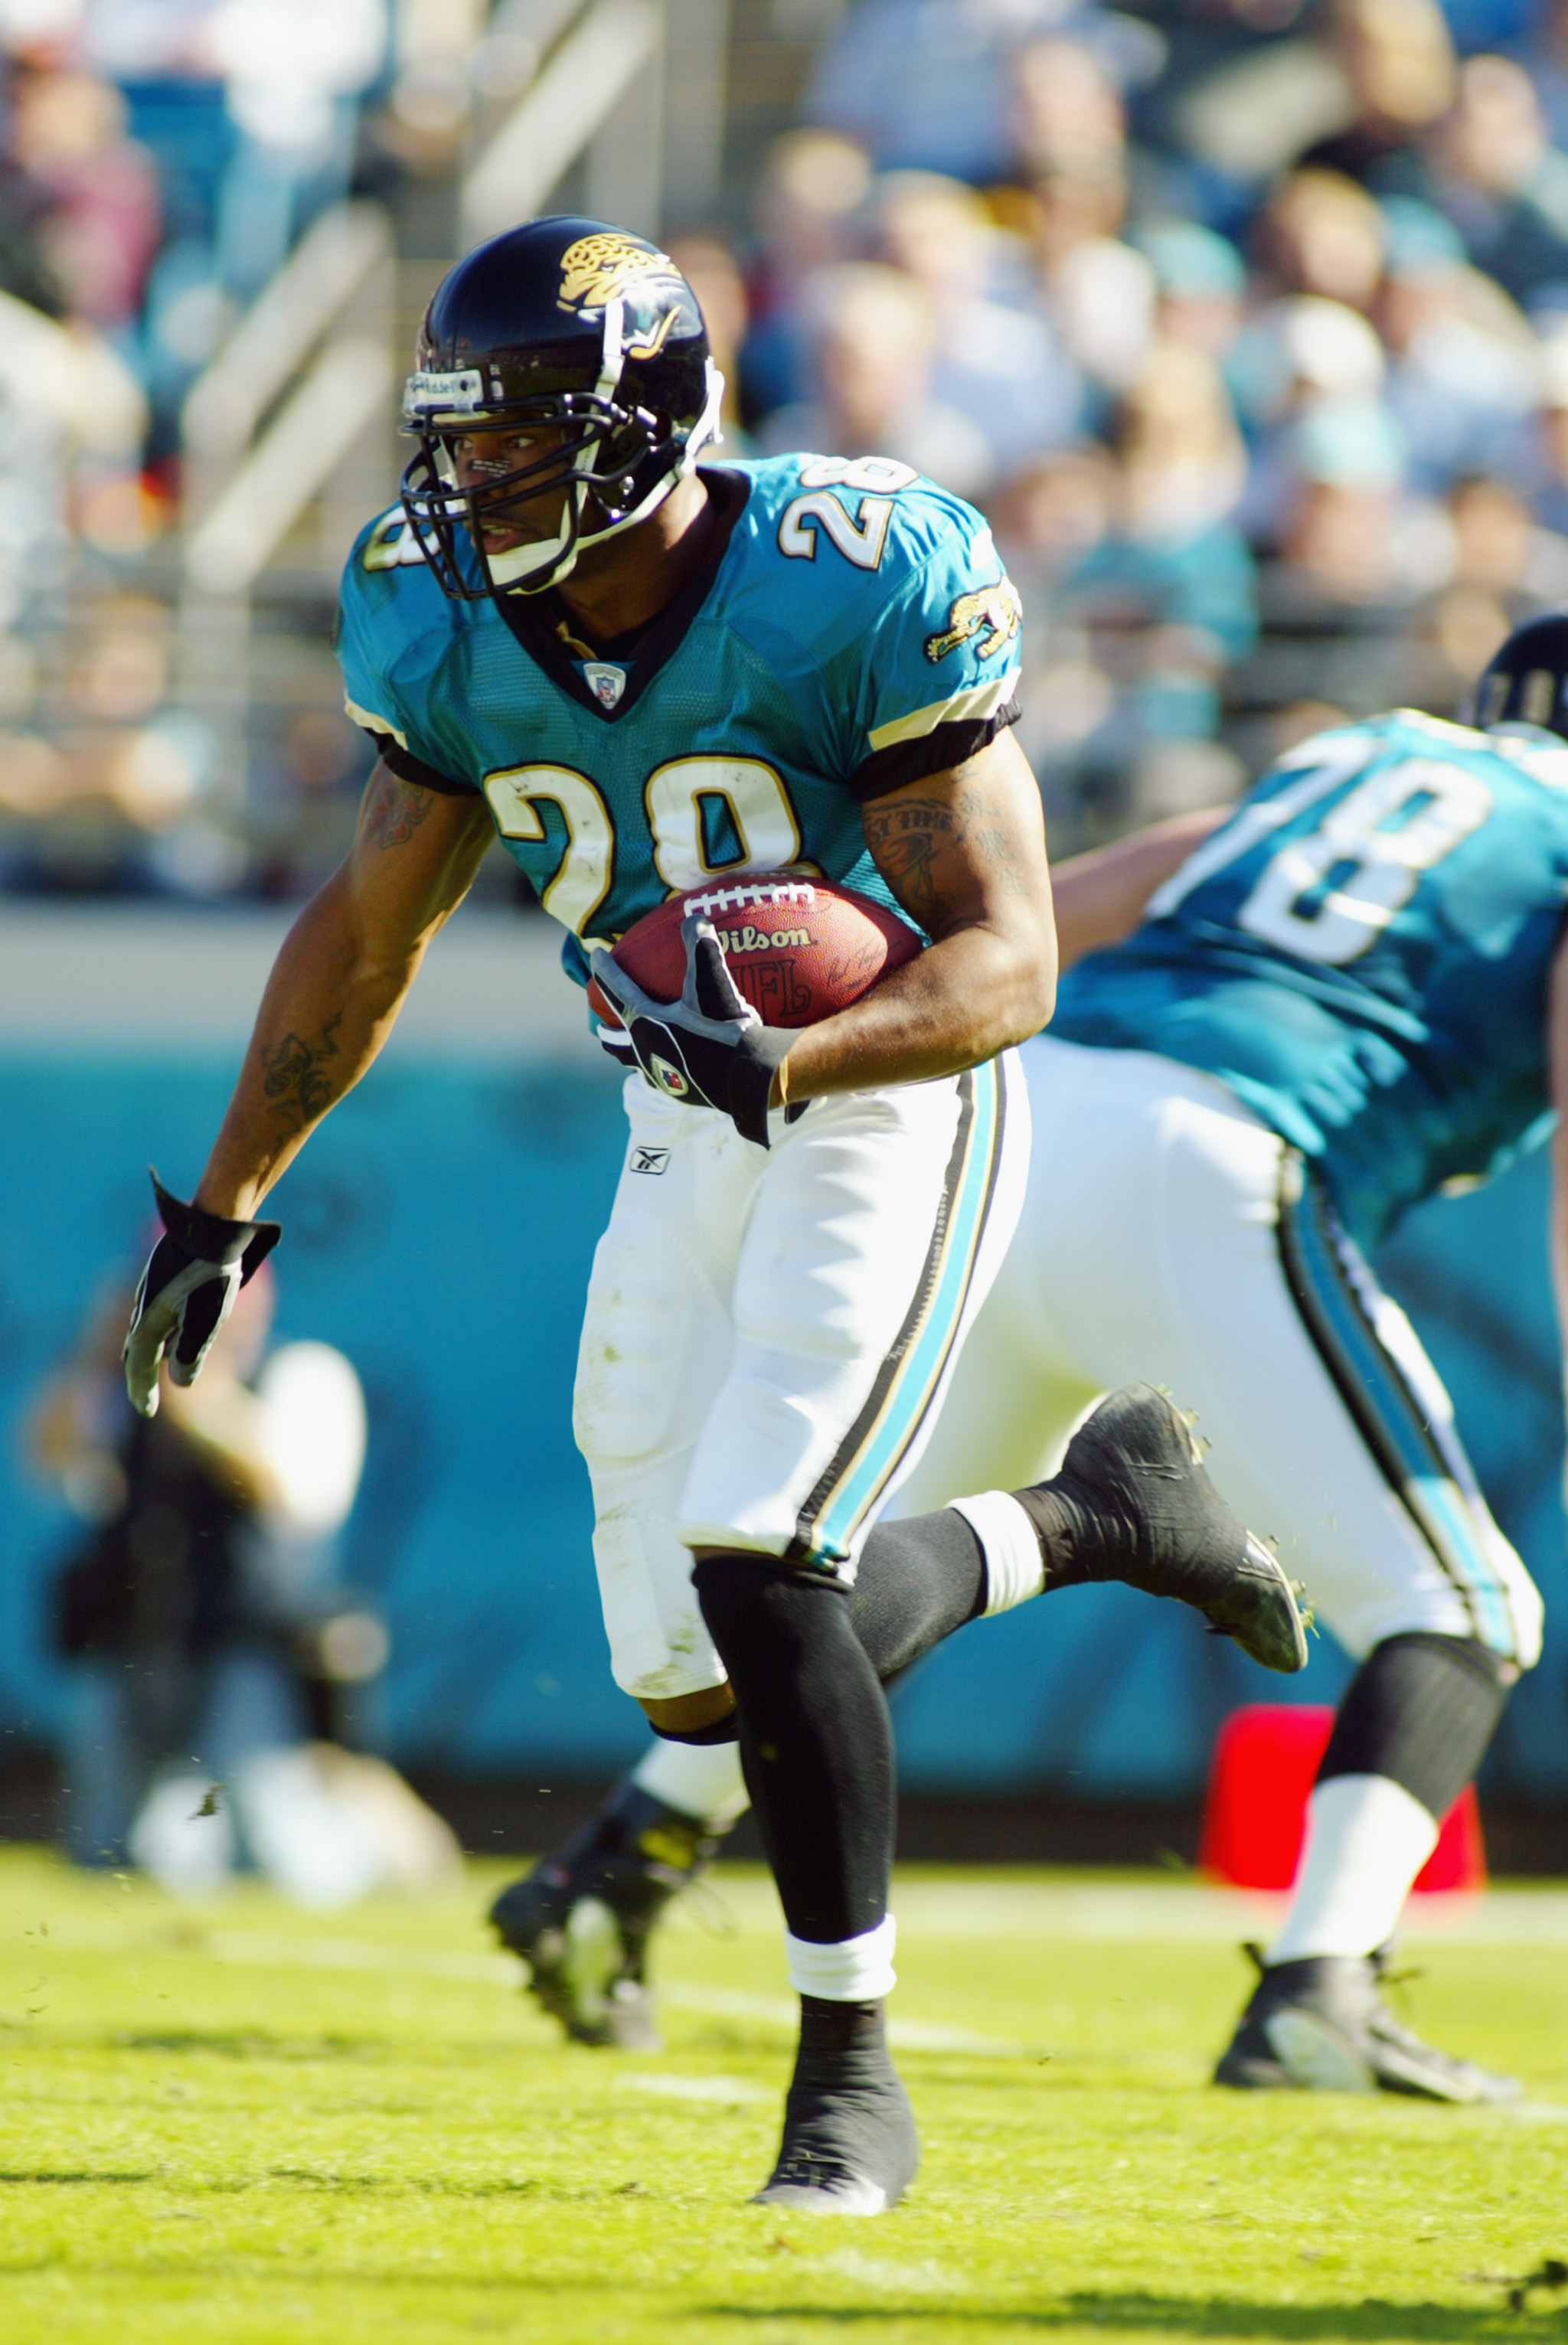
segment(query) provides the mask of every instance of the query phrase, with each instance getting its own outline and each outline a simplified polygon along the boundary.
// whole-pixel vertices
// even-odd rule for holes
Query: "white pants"
[[[1071,1431],[1100,1393],[1125,1381],[1152,1381],[1196,1413],[1217,1485],[1254,1531],[1278,1539],[1280,1558],[1339,1640],[1358,1660],[1391,1634],[1420,1630],[1474,1639],[1526,1667],[1539,1658],[1543,1608],[1529,1574],[1492,1519],[1454,1434],[1451,1405],[1409,1322],[1337,1230],[1319,1187],[1300,1178],[1300,1161],[1213,1078],[1150,1054],[1084,1048],[1041,1038],[1023,1048],[1034,1137],[1028,1193],[1016,1240],[965,1353],[937,1432],[894,1510],[907,1516],[985,1487],[1020,1487],[1055,1468]]]
[[[667,1100],[635,1075],[626,1081],[629,1147],[609,1224],[596,1254],[579,1358],[574,1421],[596,1499],[595,1552],[616,1680],[634,1696],[666,1699],[722,1683],[726,1671],[710,1642],[690,1580],[694,1546],[791,1557],[851,1579],[864,1536],[927,1439],[959,1351],[1015,1228],[1028,1159],[1028,1107],[1013,1054],[959,1077],[816,1101],[795,1125],[773,1115],[768,1152],[742,1139],[726,1117]]]

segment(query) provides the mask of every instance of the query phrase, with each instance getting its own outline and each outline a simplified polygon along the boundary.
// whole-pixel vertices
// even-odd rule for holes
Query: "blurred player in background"
[[[1024,1048],[1036,1139],[1021,1230],[958,1371],[940,1426],[898,1503],[932,1504],[988,1475],[1005,1486],[1049,1467],[1094,1396],[1132,1372],[1157,1376],[1196,1406],[1226,1497],[1278,1538],[1323,1620],[1359,1663],[1321,1763],[1294,1899],[1216,2076],[1230,2087],[1380,2088],[1457,2103],[1512,2098],[1519,2086],[1424,2044],[1391,2015],[1377,1991],[1385,1946],[1447,1811],[1477,1771],[1518,1675],[1540,1655],[1540,1598],[1475,1485],[1442,1386],[1403,1313],[1378,1285],[1363,1253],[1449,1180],[1481,1178],[1506,1164],[1568,1100],[1568,958],[1561,945],[1568,878],[1568,614],[1521,626],[1481,680],[1475,731],[1405,712],[1323,734],[1292,750],[1235,811],[1182,817],[1058,868],[1054,882],[1064,980],[1053,1030]],[[650,2030],[643,1971],[651,1921],[744,1808],[738,1773],[712,1753],[709,1781],[683,1782],[656,1749],[589,1828],[499,1899],[494,1918],[532,1965],[536,1994],[585,2040],[621,2041]],[[1560,1304],[1568,1308],[1568,1142],[1557,1127],[1553,1237]],[[1011,1501],[960,1501],[1001,1559]],[[1009,1601],[1040,1591],[1026,1574]]]
[[[606,1041],[627,1072],[628,1157],[589,1289],[575,1424],[596,1490],[596,1550],[615,1674],[666,1739],[702,1753],[737,1736],[783,1903],[802,2035],[769,2201],[870,2215],[894,2203],[916,2167],[914,2119],[886,2052],[881,2002],[893,1982],[887,1897],[894,1813],[891,1722],[852,1589],[868,1528],[910,1464],[1016,1218],[1027,1147],[1007,1050],[1049,1016],[1054,959],[1040,796],[1013,735],[1018,608],[981,517],[897,463],[799,458],[698,470],[723,395],[694,294],[665,254],[601,222],[534,221],[473,251],[443,280],[425,319],[405,411],[421,442],[399,508],[366,530],[345,572],[339,644],[352,712],[382,750],[350,860],[298,920],[272,974],[244,1071],[193,1206],[159,1193],[168,1234],[150,1260],[126,1355],[132,1398],[149,1410],[160,1355],[188,1381],[233,1290],[278,1233],[251,1217],[311,1129],[372,1061],[434,932],[460,901],[496,830],[624,1021]],[[687,989],[675,1004],[640,995],[603,945],[708,877],[799,866],[899,906],[932,941],[856,1004],[797,1032],[768,1028],[740,999],[709,922],[686,920]],[[1213,1495],[1175,1410],[1150,1391],[1084,1430],[1074,1492],[1041,1500],[1031,1551],[1158,1577],[1209,1603],[1240,1592],[1291,1648],[1301,1633],[1283,1576]],[[952,1515],[932,1548],[879,1592],[881,1639],[913,1655],[986,1600],[978,1538]],[[528,1253],[548,1232],[499,1231],[524,1298]]]
[[[382,1762],[342,1747],[353,1734],[352,1706],[386,1660],[387,1635],[372,1606],[341,1582],[335,1543],[358,1489],[367,1439],[363,1397],[352,1365],[334,1346],[310,1340],[269,1346],[276,1288],[268,1266],[247,1287],[215,1343],[199,1387],[162,1385],[162,1408],[151,1421],[131,1412],[117,1372],[127,1300],[120,1287],[94,1308],[76,1358],[41,1394],[28,1427],[32,1458],[94,1528],[57,1574],[52,1593],[54,1641],[75,1679],[66,1768],[71,1853],[87,1864],[139,1863],[174,1891],[196,1895],[219,1888],[237,1861],[260,1866],[286,1893],[315,1905],[342,1904],[384,1881],[422,1886],[451,1872],[456,1851],[445,1828]]]

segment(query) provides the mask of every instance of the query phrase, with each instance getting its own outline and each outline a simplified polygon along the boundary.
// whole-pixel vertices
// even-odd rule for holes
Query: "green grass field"
[[[1233,1943],[1189,1886],[1114,1893],[1070,1920],[1047,1875],[916,1874],[902,1886],[899,2055],[925,2135],[925,2167],[907,2204],[875,2223],[799,2218],[747,2206],[773,2151],[789,2045],[782,1959],[765,1884],[742,1870],[719,1876],[728,1915],[687,1912],[661,1945],[668,2049],[653,2056],[565,2049],[516,1992],[476,1919],[501,1873],[479,1868],[450,1900],[311,1916],[249,1887],[211,1907],[180,1909],[140,1882],[75,1875],[36,1851],[0,1851],[0,2338],[8,2345],[116,2340],[116,2345],[517,2339],[531,2345],[679,2337],[705,2345],[789,2345],[855,2337],[880,2345],[980,2345],[992,2339],[1563,2340],[1568,2293],[1538,2290],[1522,2314],[1506,2309],[1506,2282],[1568,2252],[1568,1943],[1424,1944],[1407,2013],[1434,2038],[1524,2076],[1532,2098],[1521,2113],[1451,2111],[1385,2097],[1231,2096],[1204,2085],[1246,1979]]]

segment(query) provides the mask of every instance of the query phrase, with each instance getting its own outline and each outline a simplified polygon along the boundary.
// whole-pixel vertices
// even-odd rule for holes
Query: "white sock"
[[[985,1618],[1009,1609],[1042,1592],[1045,1573],[1039,1536],[1023,1508],[1010,1495],[997,1490],[952,1500],[952,1508],[967,1521],[980,1543],[984,1557],[987,1582]]]
[[[1391,1937],[1410,1889],[1437,1841],[1439,1828],[1427,1808],[1392,1779],[1373,1773],[1334,1777],[1314,1789],[1309,1804],[1306,1846],[1290,1906],[1279,1934],[1267,1953],[1269,1965],[1313,1955],[1367,1955]]]
[[[874,1929],[844,1942],[823,1944],[800,1940],[786,1930],[785,1945],[789,1983],[799,1994],[831,2001],[869,2002],[885,1998],[896,1983],[892,1962],[896,1941],[896,1923],[890,1914]]]
[[[631,1777],[637,1787],[681,1813],[707,1823],[712,1832],[722,1832],[731,1828],[750,1803],[744,1782],[738,1742],[692,1745],[657,1738]]]

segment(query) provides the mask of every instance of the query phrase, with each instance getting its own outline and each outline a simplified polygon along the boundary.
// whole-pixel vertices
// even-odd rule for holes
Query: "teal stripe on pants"
[[[993,1195],[1005,1122],[1005,1081],[993,1061],[959,1077],[960,1120],[934,1224],[932,1247],[909,1314],[865,1406],[801,1514],[797,1550],[824,1560],[842,1558],[921,1429],[951,1358],[967,1302]]]
[[[1379,1336],[1370,1310],[1377,1285],[1358,1250],[1340,1226],[1327,1192],[1296,1151],[1287,1151],[1281,1177],[1278,1233],[1282,1265],[1303,1322],[1381,1470],[1416,1523],[1464,1605],[1477,1639],[1512,1659],[1517,1643],[1506,1590],[1492,1560],[1474,1508],[1484,1506],[1471,1466],[1449,1425],[1430,1419],[1397,1362]]]

